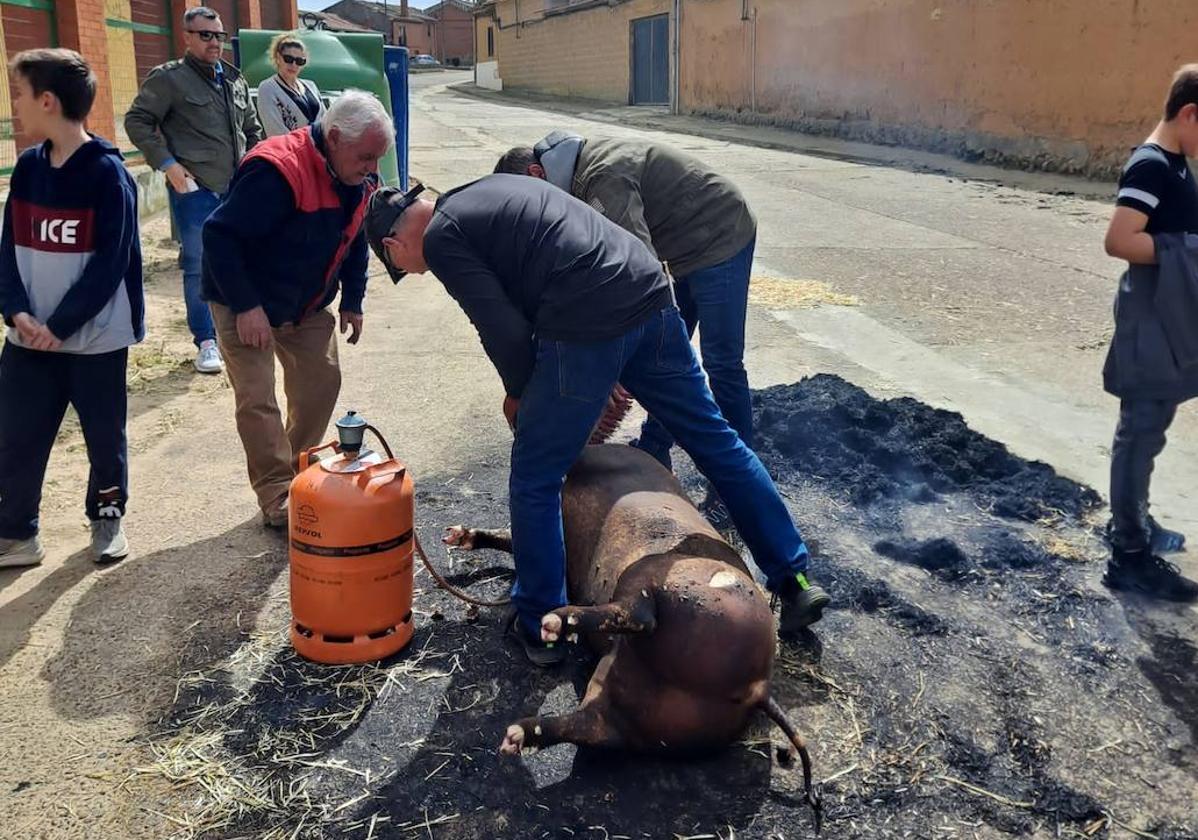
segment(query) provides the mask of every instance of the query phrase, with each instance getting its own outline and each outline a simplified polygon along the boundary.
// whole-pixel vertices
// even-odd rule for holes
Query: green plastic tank
[[[303,31],[296,33],[306,46],[309,62],[303,69],[302,78],[311,80],[318,86],[326,103],[344,90],[353,88],[373,93],[382,103],[393,120],[390,91],[384,68],[383,38],[381,34],[367,33],[333,33],[325,31]],[[269,43],[278,30],[239,30],[238,49],[241,70],[255,94],[258,85],[276,72],[268,53]],[[387,185],[398,185],[399,178],[396,154],[393,148],[379,163],[379,174]]]

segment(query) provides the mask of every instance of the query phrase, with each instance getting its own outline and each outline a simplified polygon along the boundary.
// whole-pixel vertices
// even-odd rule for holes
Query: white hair
[[[337,128],[344,142],[356,142],[372,129],[380,130],[389,140],[394,141],[394,128],[390,117],[377,97],[364,91],[349,88],[334,100],[321,118],[320,127],[327,137],[333,128]]]

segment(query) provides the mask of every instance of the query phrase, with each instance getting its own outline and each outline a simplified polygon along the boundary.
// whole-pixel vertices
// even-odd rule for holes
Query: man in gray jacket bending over
[[[494,172],[536,176],[572,194],[646,243],[674,276],[677,302],[690,336],[699,327],[702,360],[715,400],[725,418],[748,447],[753,447],[753,425],[750,393],[743,361],[748,290],[756,236],[756,222],[736,185],[698,161],[666,145],[610,139],[589,139],[557,130],[533,147],[515,147],[501,158]],[[670,468],[673,439],[662,424],[651,416],[642,428],[638,446]],[[711,492],[702,509],[719,529],[729,525],[726,509]]]

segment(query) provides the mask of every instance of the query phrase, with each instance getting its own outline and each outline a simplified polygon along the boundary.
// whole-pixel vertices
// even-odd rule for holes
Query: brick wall
[[[4,65],[17,53],[23,50],[50,45],[52,32],[52,14],[45,11],[10,5],[2,5],[0,11],[3,29],[5,56]],[[15,164],[17,153],[30,144],[22,131],[18,121],[14,119],[11,126],[12,140],[0,137],[0,166],[9,167]],[[3,116],[12,118],[11,103],[11,78],[5,82],[5,96]]]
[[[298,28],[298,19],[297,6],[295,0],[260,0],[262,28],[274,30],[292,30]]]
[[[76,50],[85,56],[100,82],[97,88],[96,98],[87,125],[90,130],[104,137],[115,138],[116,134],[112,88],[104,81],[110,78],[105,0],[74,0],[74,2],[58,2],[55,12],[59,45]]]
[[[470,65],[474,60],[474,24],[472,12],[453,3],[445,3],[430,14],[437,18],[436,31],[436,47],[434,53],[438,59],[447,64],[452,64],[455,59],[461,64]]]
[[[186,9],[201,5],[200,0],[170,0],[170,17],[172,22],[174,37],[173,42],[172,57],[181,56],[185,50],[184,34],[182,21],[182,17]]]
[[[130,148],[122,133],[123,115],[150,68],[184,54],[182,16],[185,9],[201,5],[200,0],[54,0],[54,12],[9,4],[0,5],[0,170],[14,165],[18,151],[30,145],[11,116],[11,82],[4,70],[10,58],[22,50],[50,46],[62,46],[80,51],[91,65],[99,81],[95,102],[88,123],[89,129],[118,143],[124,149]],[[252,25],[294,29],[297,24],[296,0],[209,0],[206,4],[218,10],[228,31],[234,32],[248,21]],[[163,28],[162,32],[135,31],[129,23]]]
[[[262,29],[261,5],[258,0],[236,0],[237,16],[237,29]]]
[[[525,0],[519,4],[520,20],[517,21],[515,0],[500,0],[495,9],[499,19],[497,53],[501,53],[500,68],[504,89],[520,89],[620,103],[629,102],[630,74],[630,24],[633,19],[670,12],[670,0],[626,0],[614,6],[602,5],[571,12],[543,17],[542,0]]]
[[[394,19],[392,23],[392,38],[391,43],[407,47],[412,55],[425,54],[435,55],[436,42],[435,37],[434,21],[419,19]]]
[[[134,32],[133,36],[137,78],[142,81],[150,69],[173,58],[173,47],[170,35],[144,32]],[[163,0],[130,0],[131,21],[163,28],[170,30],[173,24],[168,3]]]

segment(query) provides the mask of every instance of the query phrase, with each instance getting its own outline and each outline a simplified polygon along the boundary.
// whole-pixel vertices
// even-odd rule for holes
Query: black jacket
[[[1181,402],[1198,396],[1198,236],[1179,233],[1154,235],[1158,265],[1132,265],[1121,279],[1115,303],[1115,330],[1104,368],[1104,387],[1110,393],[1123,399],[1148,399]]]
[[[641,241],[569,194],[539,179],[513,175],[491,175],[442,195],[424,237],[424,256],[429,266],[476,327],[485,350],[501,376],[508,395],[519,397],[530,377],[535,359],[535,339],[581,342],[615,339],[673,301],[669,281],[661,264]]]

